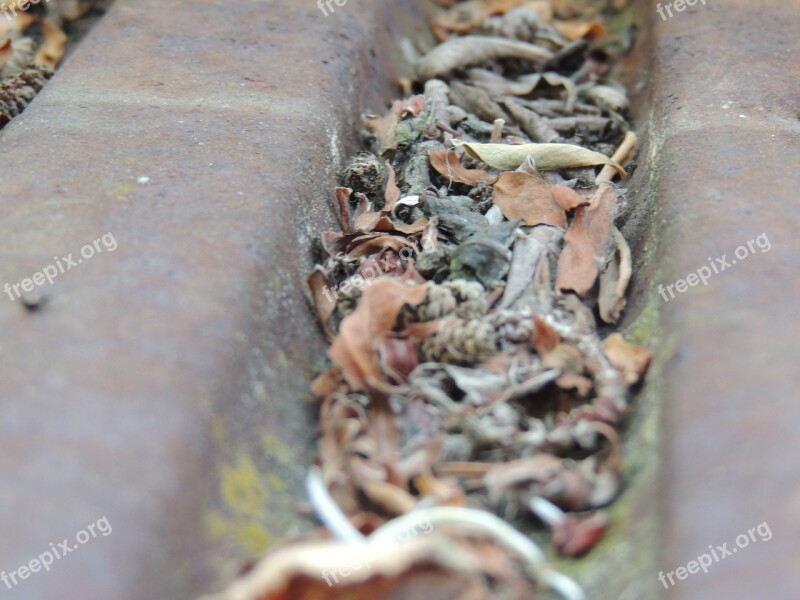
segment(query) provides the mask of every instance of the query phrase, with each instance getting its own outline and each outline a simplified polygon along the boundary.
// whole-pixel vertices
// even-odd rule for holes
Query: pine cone
[[[488,321],[477,319],[458,321],[435,334],[424,339],[420,348],[420,353],[424,360],[429,361],[456,364],[467,366],[475,364],[491,356],[496,353],[496,334],[493,326]]]
[[[457,305],[455,312],[456,315],[464,319],[468,319],[479,318],[485,315],[488,309],[488,304],[486,291],[480,283],[474,281],[462,280],[455,280],[444,283],[444,287],[452,291],[456,299]]]
[[[432,285],[424,302],[408,312],[409,320],[423,322],[453,315],[466,319],[482,318],[488,309],[488,304],[485,291],[479,283],[462,280],[457,280],[438,285]]]
[[[45,66],[31,66],[14,76],[0,82],[0,127],[4,126],[12,119],[23,111],[43,86],[52,74],[52,70]]]

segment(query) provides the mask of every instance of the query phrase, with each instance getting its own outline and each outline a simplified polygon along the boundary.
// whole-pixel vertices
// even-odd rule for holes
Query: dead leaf
[[[484,170],[476,169],[468,169],[463,166],[458,159],[456,153],[451,150],[447,149],[428,152],[431,166],[439,173],[448,178],[451,182],[455,182],[474,186],[484,182],[490,185],[497,181],[497,176],[491,174]]]
[[[318,318],[326,333],[330,336],[330,331],[328,327],[328,321],[336,306],[336,302],[332,293],[332,283],[320,268],[315,268],[307,279],[307,284],[312,295]]]
[[[425,98],[421,94],[405,100],[398,100],[394,102],[390,110],[385,116],[365,115],[363,121],[368,130],[375,135],[378,141],[378,153],[382,156],[386,153],[397,149],[396,128],[399,122],[407,116],[418,116],[425,107]]]
[[[565,245],[558,262],[556,285],[559,290],[571,290],[582,296],[592,289],[599,273],[599,263],[605,259],[611,235],[610,235],[616,198],[616,188],[611,184],[606,183],[601,185],[595,193],[588,206],[578,208],[574,219],[564,237]]]
[[[417,74],[422,80],[426,80],[445,75],[457,69],[502,58],[515,58],[529,61],[536,65],[542,64],[553,57],[552,52],[540,46],[520,41],[495,37],[479,36],[464,36],[450,39],[439,45],[418,61],[415,66]]]
[[[553,185],[551,188],[555,200],[561,208],[568,212],[572,211],[580,206],[585,206],[589,204],[589,198],[586,198],[580,195],[572,188],[562,185]]]
[[[651,357],[651,353],[642,347],[629,343],[618,333],[614,333],[605,339],[603,344],[605,353],[612,365],[622,372],[624,381],[629,385],[634,385],[644,376],[650,363]]]
[[[494,185],[492,197],[494,204],[498,206],[506,218],[511,221],[519,219],[527,226],[543,225],[549,225],[566,229],[567,225],[566,213],[555,200],[549,183],[545,181],[539,173],[531,174],[519,171],[502,173]]]
[[[406,305],[416,306],[426,298],[428,285],[410,286],[388,278],[379,278],[364,290],[362,298],[355,311],[344,319],[340,327],[340,332],[329,350],[329,355],[335,365],[340,368],[346,381],[354,391],[361,390],[370,379],[378,381],[383,379],[376,349],[379,344],[389,337],[401,310]]]
[[[454,144],[462,146],[474,157],[495,168],[506,171],[516,169],[525,162],[528,157],[532,158],[537,169],[544,170],[549,170],[600,165],[612,165],[623,178],[626,174],[623,168],[606,156],[582,147],[569,144],[541,143],[512,145],[508,144],[487,144],[469,143],[455,140]]]

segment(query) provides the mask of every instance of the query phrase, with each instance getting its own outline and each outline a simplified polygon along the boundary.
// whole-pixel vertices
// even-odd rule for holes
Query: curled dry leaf
[[[605,353],[611,364],[622,372],[624,381],[629,385],[635,384],[644,376],[650,363],[651,357],[651,353],[644,348],[628,342],[618,333],[612,333],[603,343]]]
[[[369,380],[381,381],[382,377],[377,349],[378,345],[389,338],[401,309],[406,305],[416,306],[426,298],[428,285],[412,286],[387,278],[378,278],[364,291],[362,299],[355,311],[344,319],[341,325],[339,334],[329,350],[329,355],[336,367],[340,368],[345,379],[353,390],[361,390]]]
[[[456,153],[451,150],[437,150],[429,153],[429,159],[432,167],[439,173],[454,182],[465,184],[473,186],[483,182],[491,184],[497,180],[497,176],[491,174],[484,170],[474,169],[468,169],[463,166],[458,159]]]
[[[378,153],[381,155],[397,149],[396,127],[401,120],[407,116],[418,116],[425,108],[425,98],[421,94],[405,100],[398,100],[394,102],[388,114],[382,117],[373,115],[365,116],[363,120],[367,129],[378,138]]]
[[[526,225],[530,226],[541,225],[550,225],[566,229],[567,225],[566,213],[555,200],[549,183],[545,181],[539,173],[532,174],[520,171],[502,173],[493,188],[492,200],[500,209],[505,217],[511,221],[519,219]]]
[[[613,185],[605,183],[598,188],[587,207],[579,207],[576,211],[576,215],[565,235],[565,247],[559,259],[556,286],[562,290],[571,290],[582,296],[592,289],[599,273],[598,265],[606,258],[616,196],[616,189]]]
[[[454,70],[469,66],[485,63],[501,58],[516,58],[530,61],[536,64],[541,64],[553,57],[552,52],[540,46],[519,41],[494,37],[474,36],[467,36],[451,39],[439,45],[421,59],[417,61],[416,68],[417,75],[424,80],[446,75]]]
[[[626,304],[625,294],[632,275],[632,259],[630,249],[624,237],[617,228],[613,226],[612,231],[616,248],[605,269],[600,276],[598,302],[599,313],[603,321],[607,323],[615,323],[618,319]]]
[[[490,166],[502,170],[514,170],[524,163],[528,157],[532,158],[537,168],[541,170],[550,170],[601,165],[610,165],[622,175],[626,175],[625,171],[619,164],[602,154],[582,147],[569,144],[544,143],[522,144],[517,145],[469,143],[455,140],[454,144],[464,147],[469,154]]]

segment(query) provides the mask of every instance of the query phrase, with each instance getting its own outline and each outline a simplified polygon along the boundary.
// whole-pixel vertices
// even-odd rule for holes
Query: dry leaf
[[[606,268],[600,276],[598,302],[599,313],[603,321],[607,323],[615,323],[626,305],[625,294],[632,275],[632,261],[630,249],[622,234],[617,228],[613,226],[612,231],[615,243],[615,250]]]
[[[371,379],[378,381],[382,380],[379,359],[376,349],[391,333],[401,309],[406,305],[416,306],[426,298],[428,285],[412,286],[387,278],[379,278],[364,290],[362,298],[355,311],[344,319],[340,327],[340,332],[329,350],[329,355],[335,365],[340,368],[346,381],[354,391],[363,389],[366,382]]]
[[[604,155],[581,147],[568,144],[557,144],[553,143],[512,145],[504,144],[490,144],[468,143],[457,140],[453,143],[463,147],[474,157],[495,168],[502,170],[514,170],[524,163],[528,157],[532,158],[537,169],[544,170],[549,170],[600,165],[612,165],[623,177],[627,174],[621,166]]]
[[[484,170],[476,169],[468,169],[463,166],[458,159],[457,155],[451,150],[438,150],[429,152],[429,159],[432,167],[439,173],[454,182],[475,186],[481,182],[485,182],[491,185],[497,180],[497,176],[491,174]]]
[[[424,110],[425,102],[425,96],[417,95],[405,100],[398,100],[394,102],[389,112],[385,116],[365,115],[363,121],[368,130],[378,138],[378,153],[382,156],[386,153],[397,149],[396,128],[399,122],[407,116],[418,116]]]
[[[555,200],[549,183],[544,180],[539,173],[531,174],[525,172],[503,172],[494,185],[492,199],[509,221],[520,219],[525,225],[532,226],[544,224],[566,229],[567,225],[566,213]]]
[[[558,262],[556,285],[559,290],[572,290],[581,296],[592,289],[599,273],[599,265],[607,255],[616,197],[616,187],[607,183],[600,186],[591,199],[589,206],[578,208],[574,219],[564,237],[565,245]]]
[[[450,39],[439,45],[416,63],[416,72],[421,79],[426,80],[445,75],[456,69],[487,62],[501,58],[514,58],[527,60],[539,65],[553,57],[552,52],[540,46],[519,41],[494,37],[476,36],[466,36]]]
[[[573,189],[563,185],[553,185],[551,188],[555,200],[565,211],[570,212],[579,207],[588,205],[590,199],[580,195]]]
[[[649,365],[651,358],[651,353],[643,348],[625,341],[621,334],[617,333],[612,333],[603,343],[605,353],[613,366],[622,372],[624,381],[629,385],[637,383],[644,375]]]

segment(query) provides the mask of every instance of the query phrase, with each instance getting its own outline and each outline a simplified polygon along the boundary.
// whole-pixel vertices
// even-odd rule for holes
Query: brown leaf
[[[537,173],[533,175],[525,172],[503,172],[494,186],[492,199],[508,220],[513,221],[519,219],[526,225],[531,226],[544,224],[559,227],[563,229],[567,227],[566,215],[564,211],[555,200],[551,191],[551,186]]]
[[[491,174],[484,170],[478,169],[468,169],[463,166],[458,159],[456,153],[451,150],[439,150],[429,152],[429,159],[432,167],[439,173],[454,182],[466,184],[472,186],[476,185],[483,181],[491,185],[497,180],[497,176]]]
[[[340,211],[340,220],[343,233],[350,233],[350,220],[349,199],[353,192],[352,188],[342,187],[335,187],[335,193]],[[358,230],[358,225],[355,226]]]
[[[319,320],[326,334],[330,335],[330,331],[328,327],[328,321],[336,306],[336,303],[332,291],[333,287],[332,283],[320,268],[316,268],[307,279],[307,284],[311,293]]]
[[[626,304],[625,295],[632,273],[632,264],[631,253],[627,243],[620,231],[614,226],[612,230],[616,248],[607,266],[600,276],[598,303],[599,313],[602,320],[607,323],[615,323],[618,319]]]
[[[392,210],[401,196],[401,192],[396,183],[396,175],[394,170],[388,161],[386,163],[386,167],[388,174],[388,179],[386,184],[384,212],[388,212]]]
[[[644,375],[649,365],[651,358],[651,353],[643,348],[625,341],[621,334],[614,333],[605,339],[603,344],[605,353],[612,365],[622,372],[624,381],[629,385],[637,383]]]
[[[408,115],[418,116],[425,107],[425,96],[417,95],[405,100],[398,100],[394,102],[389,112],[384,116],[366,115],[363,119],[368,130],[375,135],[378,141],[378,152],[381,156],[386,153],[397,149],[396,128],[399,122]]]
[[[416,306],[424,300],[427,294],[428,285],[410,286],[388,278],[379,278],[365,289],[362,298],[355,311],[344,319],[340,328],[340,332],[329,350],[329,355],[335,365],[341,369],[345,379],[353,390],[361,390],[369,379],[383,380],[376,348],[389,337],[401,310],[406,304]]]
[[[555,349],[560,342],[560,337],[554,328],[549,325],[539,317],[534,317],[535,329],[532,344],[539,355],[543,356]]]
[[[580,195],[573,189],[563,185],[552,185],[551,187],[554,198],[561,208],[568,212],[570,212],[581,206],[585,206],[589,204],[589,199]]]
[[[598,189],[590,201],[590,206],[577,208],[575,217],[564,237],[565,247],[559,258],[556,282],[557,288],[561,290],[573,290],[581,296],[592,289],[599,273],[598,264],[605,259],[610,238],[616,198],[616,189],[612,184],[604,183]]]

